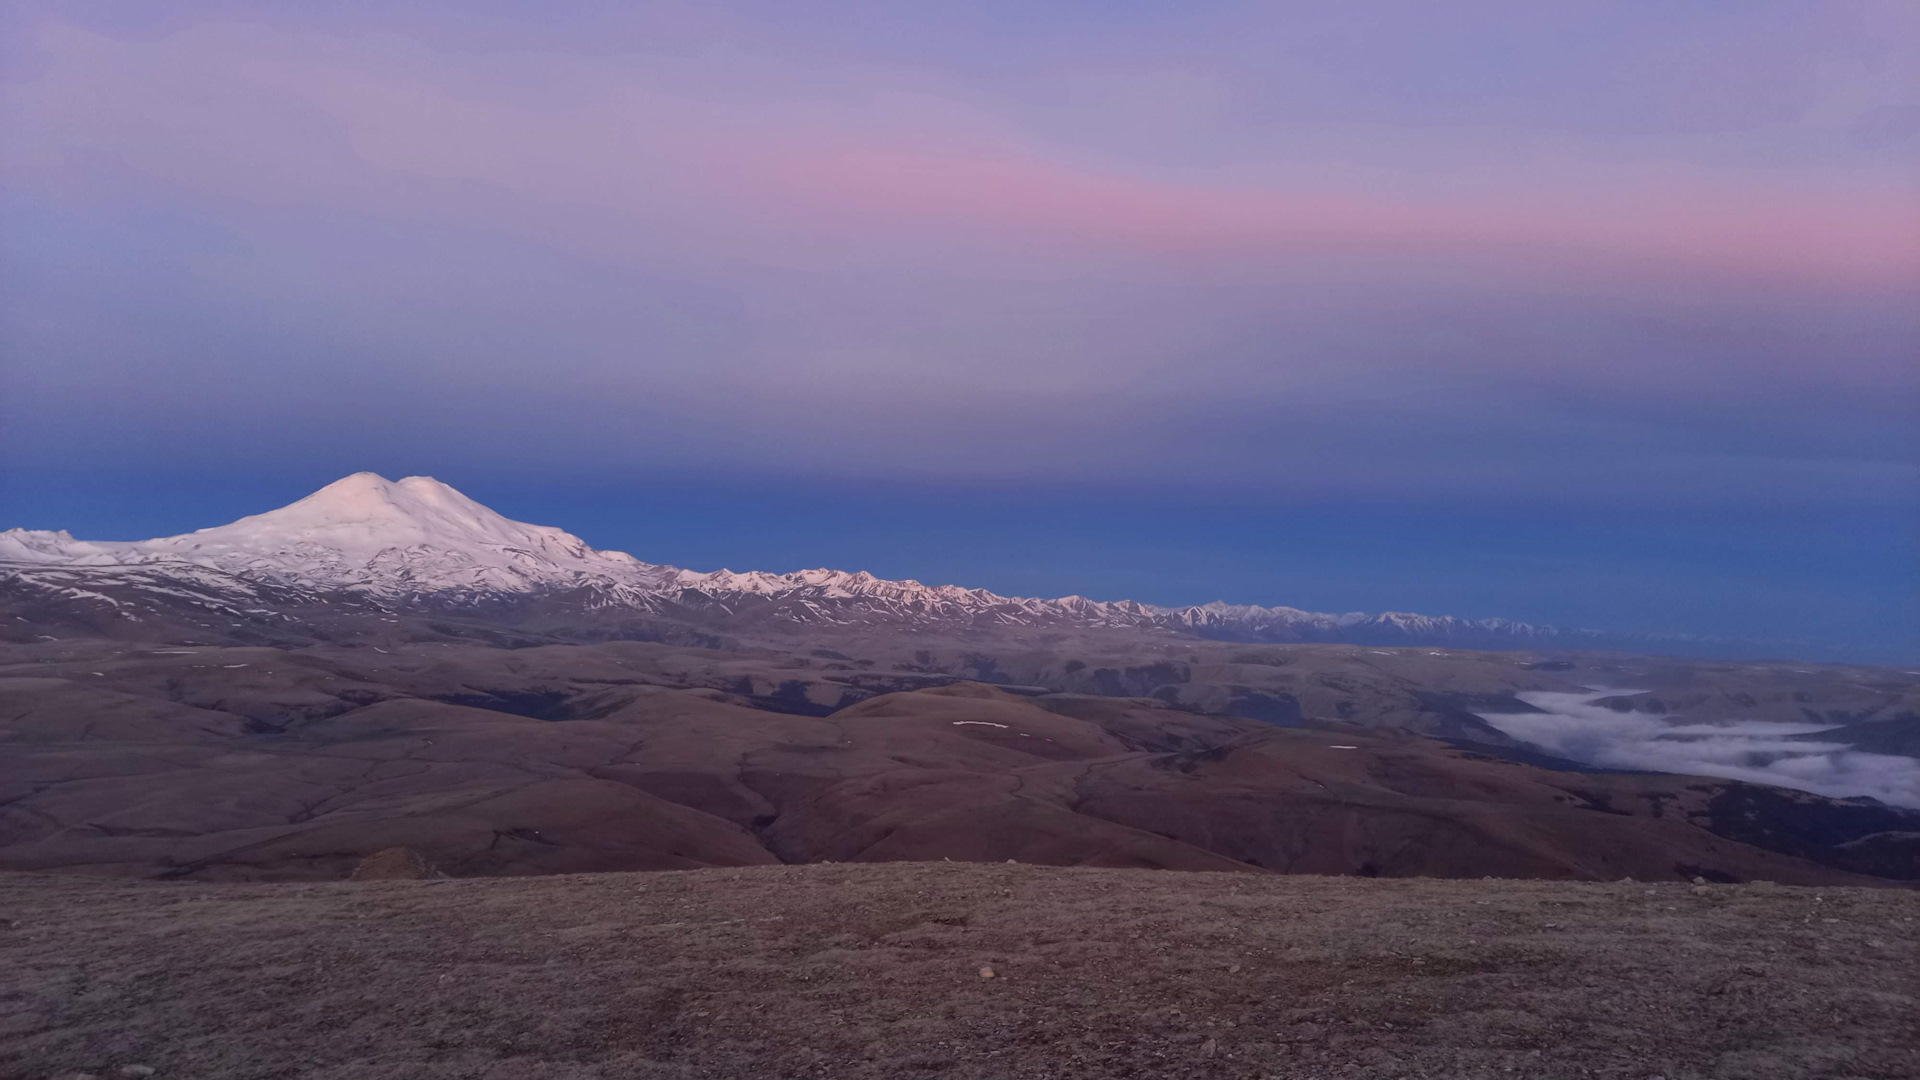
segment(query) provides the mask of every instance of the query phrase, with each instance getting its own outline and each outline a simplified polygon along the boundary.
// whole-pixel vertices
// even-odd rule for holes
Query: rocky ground
[[[315,1078],[832,1077],[1040,1078],[1319,1077],[1910,1078],[1920,1074],[1920,895],[1910,890],[1723,885],[1295,877],[934,862],[760,867],[638,874],[277,884],[130,881],[19,874],[0,876],[0,1076],[311,1077]]]

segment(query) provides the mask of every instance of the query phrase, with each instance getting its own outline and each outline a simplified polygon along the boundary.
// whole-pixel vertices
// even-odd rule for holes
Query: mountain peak
[[[351,557],[368,558],[384,549],[426,546],[456,549],[477,545],[537,546],[547,534],[566,535],[557,530],[513,522],[431,477],[413,476],[396,482],[371,472],[359,472],[342,478],[283,508],[243,518],[230,524],[169,539],[196,547],[223,544],[256,548],[266,544],[314,544],[336,548]]]
[[[297,507],[308,507],[346,515],[377,513],[386,507],[391,507],[399,485],[374,472],[357,472],[326,485],[280,510],[252,517],[263,517]]]
[[[471,515],[500,517],[450,486],[428,476],[410,476],[395,482],[373,472],[357,472],[327,485],[282,509],[253,516],[257,519],[283,515],[297,508],[323,513],[336,520],[343,521],[389,518],[396,515],[412,516],[439,508],[457,507]]]

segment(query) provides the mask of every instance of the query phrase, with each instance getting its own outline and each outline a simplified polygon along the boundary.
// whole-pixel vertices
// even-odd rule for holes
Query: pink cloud
[[[666,242],[792,263],[822,256],[822,230],[865,241],[934,248],[979,240],[1155,258],[1283,259],[1327,251],[1450,253],[1618,270],[1882,289],[1920,285],[1920,192],[1886,176],[1804,173],[1774,178],[1701,166],[1486,160],[1474,172],[1440,161],[1430,175],[1360,174],[1341,162],[1284,162],[1284,181],[1225,171],[1185,174],[1091,155],[1032,136],[1013,119],[922,93],[790,93],[794,71],[764,72],[737,57],[721,88],[599,59],[487,55],[484,66],[395,41],[368,43],[240,26],[203,26],[148,41],[124,41],[52,23],[42,31],[40,73],[6,88],[13,183],[82,191],[96,162],[109,161],[163,189],[262,206],[325,205],[467,221],[606,253]],[[509,93],[487,76],[503,63],[542,94]]]
[[[1049,242],[1166,254],[1277,255],[1326,249],[1479,251],[1587,257],[1690,272],[1847,284],[1920,284],[1920,194],[1904,190],[1828,191],[1716,181],[1711,177],[1643,178],[1625,190],[1555,189],[1518,182],[1510,190],[1426,200],[1350,190],[1290,191],[1165,180],[1038,157],[996,156],[856,143],[817,146],[789,144],[739,149],[742,175],[764,196],[795,201],[849,228],[979,230]]]

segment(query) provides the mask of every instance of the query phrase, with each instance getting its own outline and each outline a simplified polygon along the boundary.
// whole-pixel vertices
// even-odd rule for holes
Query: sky
[[[435,475],[513,517],[566,527],[597,545],[698,569],[832,566],[1032,594],[1500,616],[1567,625],[1778,640],[1806,653],[1920,659],[1920,5],[1904,2],[1346,3],[567,3],[16,2],[0,24],[0,522],[110,539],[178,532],[277,506],[351,471]]]

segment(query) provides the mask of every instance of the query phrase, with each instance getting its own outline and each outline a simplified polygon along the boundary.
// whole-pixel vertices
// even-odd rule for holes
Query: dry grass
[[[930,1077],[1620,1077],[1913,1077],[1920,1074],[1920,894],[1903,890],[1281,877],[937,863],[803,866],[527,879],[204,885],[17,875],[0,877],[0,1076],[49,1077],[143,1063],[167,1078]]]

